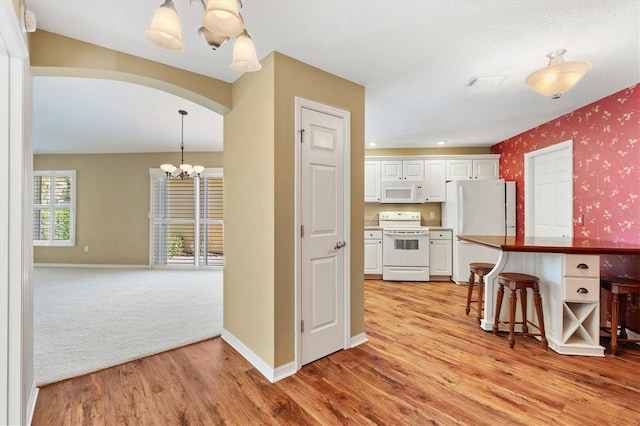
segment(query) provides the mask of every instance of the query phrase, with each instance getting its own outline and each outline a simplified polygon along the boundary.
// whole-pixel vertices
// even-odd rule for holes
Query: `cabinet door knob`
[[[589,292],[586,288],[582,287],[577,290],[577,293],[586,294]]]
[[[577,268],[580,269],[589,269],[588,265],[584,264],[585,263],[581,263],[577,265]]]

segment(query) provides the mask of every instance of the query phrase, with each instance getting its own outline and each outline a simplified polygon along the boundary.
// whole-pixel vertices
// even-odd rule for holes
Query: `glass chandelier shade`
[[[202,16],[202,22],[204,26],[212,32],[227,37],[232,37],[241,33],[244,29],[244,22],[238,10],[238,4],[237,0],[209,0],[205,11]]]
[[[233,53],[233,58],[229,68],[237,71],[248,72],[253,72],[261,69],[261,65],[257,58],[256,50],[251,38],[245,29],[242,33],[237,36],[234,44]]]
[[[165,2],[159,7],[155,13],[150,26],[144,33],[146,38],[159,47],[172,51],[180,51],[184,50],[184,44],[181,35],[181,24],[174,5],[173,0],[165,0]]]
[[[243,3],[239,0],[199,0],[204,10],[201,19],[203,26],[197,27],[197,32],[215,52],[232,37],[236,37],[233,50],[233,58],[229,68],[242,72],[254,72],[262,68],[258,60],[254,43],[245,28],[243,19],[238,9]],[[146,38],[159,47],[171,51],[183,51],[185,47],[181,35],[181,24],[173,0],[164,0],[163,4],[156,10],[150,26],[144,33]]]
[[[591,67],[591,63],[578,61],[565,62],[563,55],[566,51],[563,48],[549,53],[547,56],[550,60],[548,66],[532,73],[524,80],[528,85],[544,96],[550,96],[554,99],[556,99],[573,87],[585,74]]]

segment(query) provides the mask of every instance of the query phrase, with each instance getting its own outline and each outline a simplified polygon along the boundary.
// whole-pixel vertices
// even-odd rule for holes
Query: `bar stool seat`
[[[469,279],[467,301],[465,311],[466,315],[469,315],[470,309],[470,304],[473,302],[477,302],[477,323],[480,324],[483,317],[484,307],[483,299],[485,286],[484,277],[487,274],[496,266],[492,263],[477,262],[473,262],[469,264],[470,270],[470,275]],[[478,277],[478,293],[477,300],[472,300],[472,296],[476,274]]]
[[[609,277],[604,276],[600,280],[600,287],[611,294],[611,303],[610,307],[611,323],[611,327],[601,327],[601,329],[611,334],[611,351],[613,355],[617,355],[619,351],[619,342],[640,342],[640,339],[629,339],[626,332],[626,309],[627,295],[640,295],[640,280],[636,280],[627,278]],[[621,328],[618,336],[618,326]]]
[[[509,331],[509,335],[508,340],[510,349],[514,348],[516,335],[529,336],[540,336],[543,348],[547,350],[548,346],[545,331],[541,297],[539,291],[539,278],[535,276],[525,274],[509,272],[504,272],[499,274],[499,287],[497,291],[496,310],[495,319],[493,329],[493,334],[497,334],[501,324],[508,327]],[[527,319],[527,289],[532,289],[534,305],[538,320],[538,326]],[[510,289],[508,321],[500,320],[500,315],[505,286]],[[520,291],[522,316],[522,321],[516,322],[517,296],[518,289]],[[522,332],[515,332],[515,324],[522,324]],[[537,334],[529,332],[529,325],[539,330]]]

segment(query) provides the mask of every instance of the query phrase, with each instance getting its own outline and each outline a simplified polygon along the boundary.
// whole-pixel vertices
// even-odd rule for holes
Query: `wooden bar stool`
[[[483,303],[484,289],[485,287],[484,276],[490,272],[495,266],[496,264],[479,262],[470,263],[470,273],[468,290],[467,301],[465,311],[466,315],[469,315],[470,309],[470,303],[477,302],[477,321],[479,325],[483,316],[483,312],[484,308]],[[477,300],[472,300],[472,296],[475,280],[475,275],[478,275],[478,295]]]
[[[600,287],[611,293],[611,303],[610,307],[611,323],[611,327],[601,327],[601,329],[611,334],[611,351],[614,356],[619,352],[619,342],[640,342],[640,339],[629,339],[626,332],[626,309],[627,295],[640,295],[640,280],[614,277],[601,277],[600,282]],[[618,337],[618,326],[620,326],[620,332]]]
[[[499,287],[497,293],[496,309],[495,320],[493,328],[493,334],[497,334],[500,324],[509,327],[509,335],[508,339],[510,348],[513,349],[515,344],[515,335],[530,336],[540,336],[543,348],[547,350],[548,346],[545,331],[541,297],[539,291],[539,278],[535,276],[518,273],[504,272],[499,274]],[[538,321],[538,326],[527,319],[527,291],[530,287],[533,291],[533,299]],[[511,290],[509,301],[508,321],[499,320],[505,285]],[[517,296],[516,290],[520,290],[522,315],[522,321],[516,322]],[[528,326],[530,325],[538,329],[539,333],[530,333]],[[515,324],[522,324],[522,331],[517,333],[515,331]]]

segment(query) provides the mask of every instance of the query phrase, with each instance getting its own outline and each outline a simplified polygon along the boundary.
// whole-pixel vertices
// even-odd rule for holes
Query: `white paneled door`
[[[573,237],[573,157],[572,140],[543,149],[525,154],[525,232],[526,236],[549,237]]]
[[[301,221],[303,228],[301,240],[301,349],[300,360],[303,365],[344,348],[345,340],[345,287],[344,270],[345,266],[344,191],[344,119],[303,107],[301,113],[302,134],[300,166],[301,170]]]

